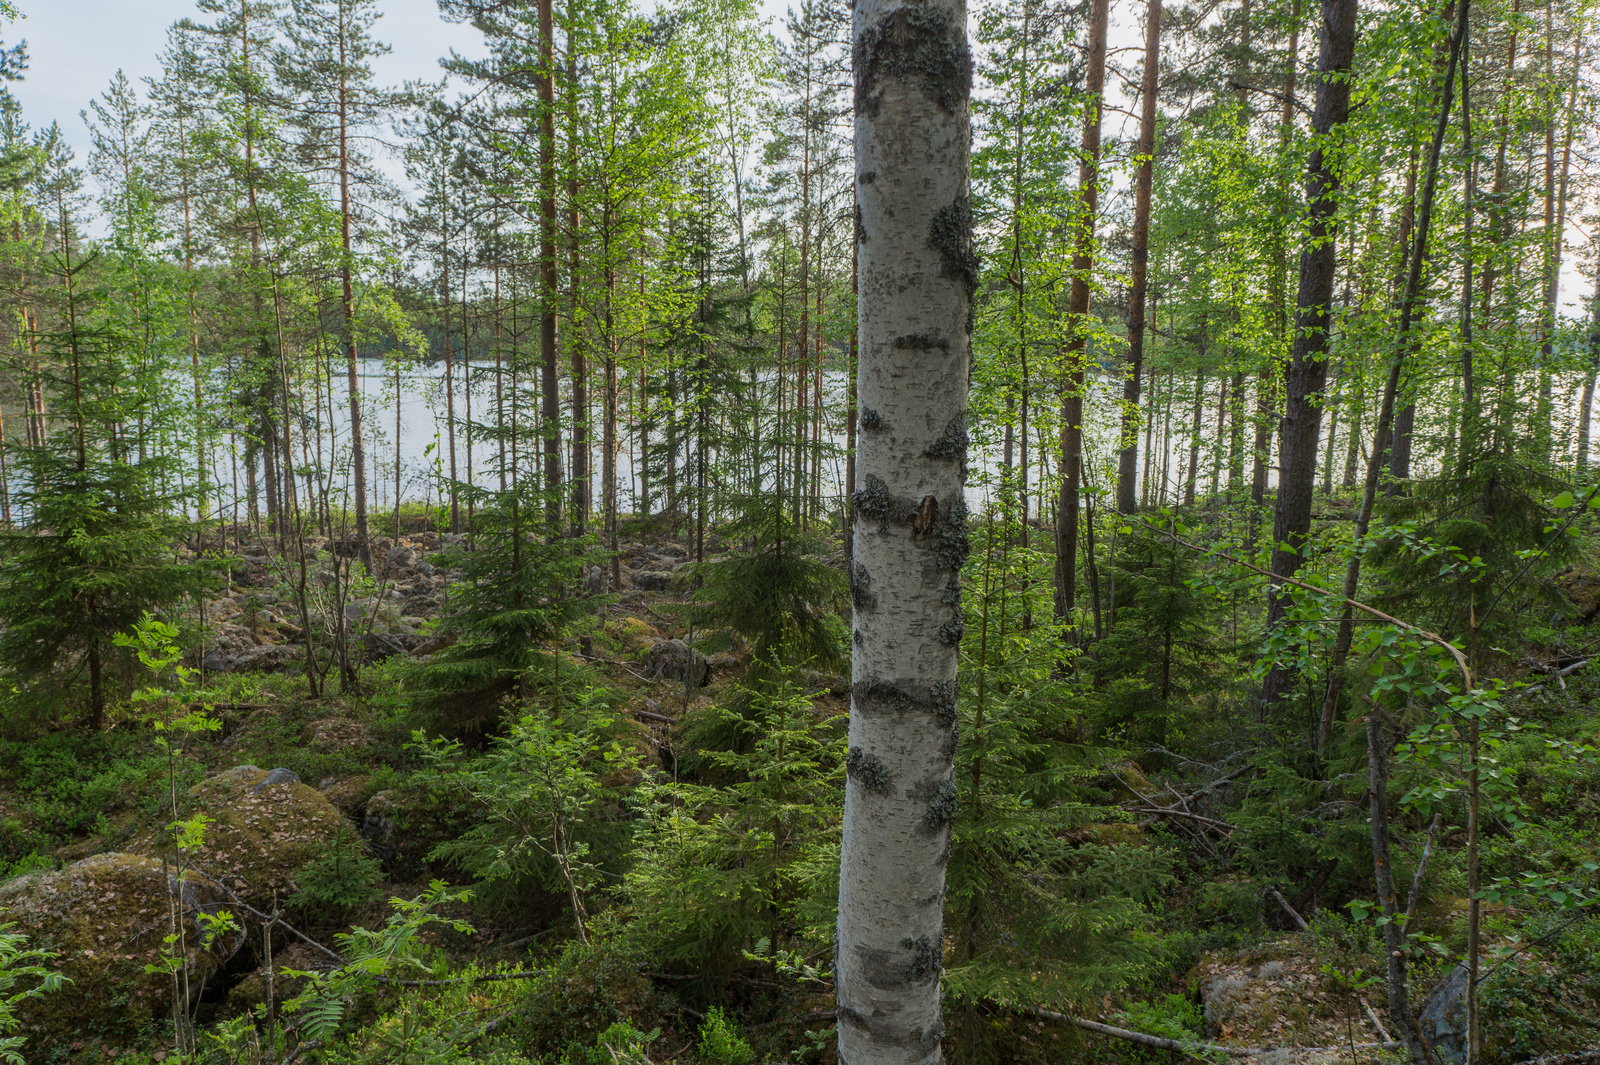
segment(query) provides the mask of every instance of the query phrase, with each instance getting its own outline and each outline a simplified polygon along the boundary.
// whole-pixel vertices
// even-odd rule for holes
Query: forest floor
[[[230,592],[207,602],[204,698],[220,728],[188,737],[175,763],[132,708],[105,734],[39,727],[0,743],[0,911],[63,955],[57,962],[73,979],[48,1005],[23,1004],[30,1062],[161,1061],[165,981],[141,972],[160,950],[150,906],[117,908],[112,896],[150,898],[147,881],[172,853],[163,831],[173,793],[215,819],[195,866],[262,912],[286,905],[296,934],[273,937],[279,969],[314,971],[348,926],[381,929],[394,911],[389,899],[421,897],[436,877],[463,884],[472,880],[434,850],[473,828],[475,812],[445,803],[420,770],[408,697],[400,680],[406,663],[448,645],[437,626],[454,574],[434,556],[451,539],[424,530],[374,542],[375,572],[344,607],[365,653],[359,685],[313,698],[298,665],[302,633],[290,594],[295,573],[266,542],[237,547]],[[1116,847],[1164,848],[1178,857],[1173,881],[1156,907],[1161,963],[1121,994],[1095,1002],[1037,1004],[1125,1028],[1196,1044],[1189,1056],[1270,1062],[1400,1060],[1374,1044],[1388,1041],[1381,944],[1371,924],[1350,921],[1334,883],[1361,870],[1280,885],[1248,859],[1263,837],[1262,769],[1167,761],[1105,764],[1088,784],[1111,814],[1077,832]],[[483,1036],[512,1013],[521,1017],[518,1051],[534,1061],[604,1061],[576,1055],[623,1021],[639,1033],[659,1032],[643,1058],[651,1062],[831,1061],[832,996],[826,985],[755,961],[726,987],[731,1042],[708,1041],[707,1014],[674,994],[683,976],[650,971],[599,948],[576,950],[562,892],[545,890],[506,905],[445,904],[440,911],[467,924],[424,927],[435,973],[541,972],[540,977],[441,988],[431,1009],[451,1014],[460,1032],[434,1057],[384,1056],[383,1025],[394,1004],[365,999],[364,1061],[472,1061],[496,1042]],[[560,652],[565,663],[611,693],[621,735],[639,764],[670,768],[685,754],[684,717],[728,696],[746,662],[737,641],[705,656],[673,607],[689,587],[686,546],[661,540],[624,545],[623,587]],[[1484,1003],[1487,1059],[1503,1064],[1600,1045],[1600,925],[1581,908],[1529,904],[1488,906],[1484,966],[1497,966]],[[1535,832],[1507,822],[1491,847],[1558,852],[1564,869],[1600,853],[1600,774],[1529,757],[1514,775],[1527,809],[1549,815]],[[953,1061],[1168,1060],[1172,1053],[1091,1035],[1033,1014],[985,1008],[985,1040],[975,1048],[953,1023],[946,1057]],[[1415,931],[1426,944],[1412,971],[1416,997],[1442,1018],[1452,1010],[1447,980],[1464,946],[1466,910],[1456,836],[1445,833]],[[255,943],[207,964],[193,1006],[201,1027],[215,1026],[269,1000]],[[1579,671],[1527,703],[1562,739],[1600,742],[1589,699],[1600,690]],[[847,713],[844,677],[805,673],[806,694],[819,721]],[[324,859],[347,854],[354,869],[377,863],[372,882],[347,897]],[[282,1002],[306,982],[286,975],[271,993]],[[318,588],[323,614],[336,607],[326,583]],[[322,560],[345,545],[314,543]],[[1448,1052],[1453,1020],[1438,1022]],[[467,736],[468,755],[486,741]]]

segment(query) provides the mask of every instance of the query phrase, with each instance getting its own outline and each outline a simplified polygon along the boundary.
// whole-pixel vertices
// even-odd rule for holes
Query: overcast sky
[[[79,115],[104,88],[119,67],[143,89],[142,78],[160,75],[157,58],[165,45],[166,31],[173,22],[195,13],[193,0],[17,0],[25,19],[4,28],[5,43],[26,39],[30,61],[24,80],[12,88],[22,105],[24,119],[37,130],[45,128],[57,121],[83,163],[89,138]],[[439,76],[438,59],[453,47],[467,55],[481,54],[480,36],[469,26],[450,24],[440,18],[435,0],[384,0],[377,35],[394,49],[378,63],[379,78],[391,83]]]

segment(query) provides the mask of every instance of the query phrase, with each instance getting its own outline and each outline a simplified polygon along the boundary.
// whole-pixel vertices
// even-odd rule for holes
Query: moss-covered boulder
[[[49,1050],[64,1042],[100,1036],[116,1042],[131,1039],[143,1028],[172,1010],[171,978],[164,973],[148,974],[145,966],[161,962],[175,911],[182,913],[182,942],[173,952],[183,956],[185,975],[183,997],[198,997],[207,979],[244,944],[243,928],[206,940],[200,916],[228,909],[227,895],[212,881],[192,875],[181,882],[159,859],[125,853],[106,853],[87,858],[59,870],[23,876],[0,886],[0,922],[13,922],[33,946],[60,952],[54,964],[70,981],[58,992],[20,1003],[21,1033],[29,1037],[29,1060],[46,1060]]]
[[[287,769],[263,770],[254,766],[240,766],[200,783],[188,795],[195,809],[213,820],[206,826],[204,845],[190,858],[195,867],[236,893],[239,898],[262,910],[270,907],[274,892],[281,898],[295,890],[294,875],[354,828],[323,793],[306,785]],[[152,826],[129,842],[128,850],[154,855],[172,855],[171,839],[163,829]]]

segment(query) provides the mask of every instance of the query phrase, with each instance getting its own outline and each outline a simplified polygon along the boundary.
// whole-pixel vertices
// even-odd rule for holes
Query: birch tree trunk
[[[971,62],[964,0],[858,0],[853,11],[854,112],[860,223],[857,229],[860,427],[851,578],[854,607],[853,679],[835,964],[841,1065],[924,1065],[941,1061],[942,900],[955,807],[956,661],[962,630],[958,571],[968,552],[964,485],[971,312],[978,262],[972,249],[969,180]]]

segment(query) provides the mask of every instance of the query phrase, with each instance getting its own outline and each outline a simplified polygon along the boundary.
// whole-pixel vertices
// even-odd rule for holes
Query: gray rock
[[[283,767],[279,767],[270,771],[267,776],[252,788],[252,794],[259,794],[266,788],[281,784],[301,783],[301,779],[293,771]]]
[[[592,596],[604,594],[607,584],[605,571],[599,566],[589,566],[585,575],[585,594]]]
[[[636,573],[634,579],[635,587],[641,590],[652,591],[665,591],[670,589],[674,580],[674,575],[669,572],[657,570],[645,570]]]
[[[432,577],[436,572],[434,566],[424,561],[416,564],[416,571],[420,574],[427,577]]]
[[[415,558],[415,554],[409,547],[397,546],[388,551],[387,561],[392,564],[404,565],[412,563]]]
[[[1417,1015],[1418,1028],[1423,1039],[1430,1044],[1444,1065],[1462,1065],[1466,1060],[1467,1005],[1466,998],[1469,976],[1467,967],[1463,964],[1457,966],[1450,976],[1427,997]]]
[[[703,687],[709,684],[711,671],[708,660],[681,640],[670,639],[658,641],[654,644],[646,663],[647,672],[651,677],[680,680],[694,687]]]
[[[233,664],[233,659],[216,650],[211,650],[204,655],[201,665],[204,671],[210,673],[219,673],[229,671]]]
[[[262,771],[259,767],[252,764],[236,766],[218,775],[215,779],[231,787],[233,785]]]

